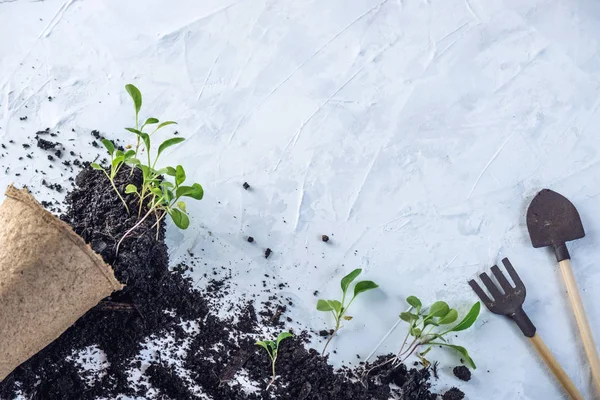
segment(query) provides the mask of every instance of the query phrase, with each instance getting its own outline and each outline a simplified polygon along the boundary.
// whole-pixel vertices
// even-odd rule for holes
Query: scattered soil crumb
[[[469,381],[471,378],[471,372],[466,366],[463,365],[454,367],[453,372],[454,375],[461,380],[465,381]]]
[[[455,387],[452,388],[443,394],[443,400],[460,400],[464,399],[465,396],[463,392],[459,389]]]

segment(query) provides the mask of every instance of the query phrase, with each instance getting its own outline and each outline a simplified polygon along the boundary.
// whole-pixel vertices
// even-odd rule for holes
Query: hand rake
[[[490,269],[501,286],[502,292],[485,272],[480,275],[481,280],[487,288],[493,299],[490,298],[474,280],[470,280],[469,284],[489,310],[493,313],[507,316],[514,320],[525,336],[529,338],[531,343],[535,348],[544,361],[572,399],[583,400],[583,397],[542,340],[536,332],[536,328],[525,312],[522,307],[526,296],[526,288],[515,270],[508,259],[504,258],[502,261],[515,286],[513,287],[501,271],[498,266],[495,265]]]

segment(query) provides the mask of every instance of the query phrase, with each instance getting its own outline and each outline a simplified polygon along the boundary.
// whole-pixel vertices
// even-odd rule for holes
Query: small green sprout
[[[362,269],[355,269],[347,275],[341,280],[342,297],[341,301],[335,300],[325,300],[319,299],[317,303],[317,310],[324,312],[331,312],[335,320],[335,327],[324,347],[322,353],[323,356],[327,348],[332,339],[341,327],[342,320],[350,321],[353,317],[346,315],[349,307],[359,294],[378,287],[378,285],[371,281],[359,281],[354,287],[354,292],[352,297],[348,303],[346,304],[347,293],[349,286],[358,276],[362,271]]]
[[[466,348],[448,343],[445,336],[450,333],[466,330],[474,324],[480,312],[480,303],[476,302],[460,322],[450,327],[458,318],[458,312],[443,301],[437,301],[428,308],[424,308],[420,300],[414,296],[410,296],[405,300],[411,306],[409,310],[400,314],[400,319],[409,324],[409,329],[399,351],[396,356],[368,370],[366,374],[375,369],[391,362],[398,365],[407,360],[411,355],[416,354],[423,366],[428,367],[432,363],[424,357],[432,350],[433,346],[440,346],[452,349],[459,353],[469,367],[476,369],[476,365],[470,356]],[[412,336],[412,341],[408,341]]]
[[[174,121],[165,121],[161,123],[158,119],[153,117],[147,118],[140,128],[139,123],[139,114],[142,104],[142,96],[140,90],[135,86],[131,84],[128,84],[124,87],[132,99],[134,104],[135,114],[135,128],[124,128],[127,130],[136,134],[137,138],[136,146],[134,152],[137,159],[141,143],[142,135],[139,133],[143,133],[146,126],[154,125],[158,124],[156,128],[150,133],[147,135],[151,136],[163,127],[174,124],[178,124]],[[149,148],[145,150],[149,153]],[[147,164],[150,164],[149,159]]]
[[[279,349],[279,345],[284,339],[294,336],[288,332],[281,332],[275,341],[270,340],[258,341],[257,340],[256,345],[263,347],[267,351],[268,355],[271,360],[272,372],[272,378],[270,382],[267,387],[267,391],[274,382],[275,382],[276,378],[276,371],[275,366],[278,354]]]
[[[129,213],[129,209],[127,204],[121,195],[114,182],[115,177],[121,168],[125,163],[135,163],[135,152],[131,150],[124,152],[115,148],[114,143],[107,139],[102,139],[103,144],[107,150],[111,158],[110,169],[110,174],[101,166],[97,163],[91,163],[92,168],[103,172],[109,180],[114,190],[126,208],[128,215]]]

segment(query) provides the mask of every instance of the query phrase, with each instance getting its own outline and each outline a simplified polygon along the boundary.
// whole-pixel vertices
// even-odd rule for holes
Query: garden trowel
[[[551,246],[553,249],[560,267],[574,313],[590,366],[594,383],[600,395],[600,362],[592,334],[579,293],[571,266],[570,256],[565,242],[583,238],[585,234],[579,214],[572,203],[562,195],[548,189],[543,189],[534,198],[527,211],[527,225],[533,247],[537,248]]]

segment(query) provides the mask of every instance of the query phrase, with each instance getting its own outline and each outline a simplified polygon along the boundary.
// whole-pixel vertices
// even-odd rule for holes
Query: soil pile
[[[407,369],[403,364],[396,368],[375,370],[365,383],[359,380],[363,368],[337,371],[314,349],[306,350],[307,333],[295,332],[295,337],[282,342],[277,365],[278,380],[270,389],[266,390],[270,377],[270,361],[265,352],[253,344],[266,326],[284,326],[284,298],[262,306],[259,315],[270,314],[277,309],[277,322],[270,318],[267,324],[258,320],[255,305],[250,302],[237,306],[225,319],[210,312],[229,288],[225,281],[214,281],[202,292],[194,289],[192,280],[185,277],[185,265],[169,270],[167,248],[164,242],[164,219],[156,230],[154,217],[149,218],[121,244],[118,256],[114,251],[116,243],[138,220],[136,201],[129,195],[130,216],[102,173],[86,166],[76,178],[76,186],[67,196],[67,211],[61,218],[67,222],[114,268],[117,278],[127,286],[91,310],[51,345],[15,370],[0,386],[0,399],[13,399],[18,393],[29,399],[45,400],[113,398],[122,395],[153,399],[190,399],[211,398],[217,400],[293,399],[298,400],[386,400],[397,394],[404,399],[436,399],[437,395],[430,393],[429,370]],[[128,182],[140,186],[141,178],[138,170],[131,177],[129,169],[123,168],[114,181],[121,191]],[[84,368],[76,358],[91,359],[94,353],[101,353],[102,365],[96,369]]]

